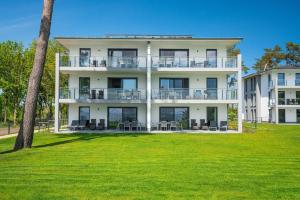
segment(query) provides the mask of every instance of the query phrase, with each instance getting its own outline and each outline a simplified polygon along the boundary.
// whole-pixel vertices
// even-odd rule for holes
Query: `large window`
[[[297,109],[296,112],[297,123],[300,123],[300,109]]]
[[[160,67],[186,67],[188,66],[188,62],[189,50],[187,49],[160,49],[159,53],[160,59]]]
[[[138,98],[139,95],[135,93],[137,93],[137,78],[108,78],[108,98],[111,99],[127,99]]]
[[[89,98],[90,92],[90,78],[88,77],[79,77],[79,98],[81,99],[85,99]]]
[[[280,105],[284,105],[285,103],[285,91],[278,91],[278,104]]]
[[[218,124],[218,111],[217,107],[207,107],[207,122],[210,123],[212,121],[216,121]]]
[[[138,50],[136,49],[108,49],[109,62],[109,66],[112,67],[129,68],[133,68],[137,67],[137,58]]]
[[[207,49],[206,51],[206,55],[207,63],[206,67],[217,67],[217,50],[215,49]]]
[[[285,84],[285,74],[283,73],[278,73],[278,78],[277,82],[279,86],[284,86]]]
[[[118,124],[121,122],[130,121],[128,122],[137,121],[137,108],[135,107],[111,107],[109,108],[108,109],[108,128],[112,128],[113,129],[117,128]]]
[[[207,99],[216,99],[218,98],[217,83],[217,78],[207,78],[206,85]]]
[[[166,121],[168,122],[175,121],[181,124],[184,129],[188,129],[189,127],[189,108],[187,107],[160,107],[160,121]]]
[[[160,78],[160,88],[163,89],[172,89],[177,88],[175,89],[189,88],[189,79],[187,78]]]
[[[90,120],[90,107],[86,106],[81,106],[83,107],[79,107],[79,120],[81,121],[85,121]]]
[[[79,53],[80,54],[79,61],[80,67],[88,67],[90,65],[91,49],[89,48],[80,48]]]
[[[300,85],[300,73],[296,73],[295,76],[295,85],[298,86]]]

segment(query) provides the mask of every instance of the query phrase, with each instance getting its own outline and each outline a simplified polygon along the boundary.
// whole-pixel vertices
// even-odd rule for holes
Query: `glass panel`
[[[207,61],[208,63],[207,67],[217,67],[217,51],[216,49],[212,49],[210,50],[206,50]]]
[[[123,112],[122,116],[122,120],[123,122],[128,121],[132,122],[133,121],[137,121],[137,109],[135,108],[123,108],[122,112]]]
[[[160,110],[160,121],[175,121],[174,116],[174,108],[170,107],[161,107]]]
[[[280,86],[284,86],[285,84],[285,74],[283,73],[278,73],[278,85]]]
[[[284,109],[280,109],[278,110],[279,114],[279,122],[281,123],[285,123],[285,110]]]
[[[115,67],[128,68],[137,67],[137,49],[110,49],[108,53],[109,57],[109,63],[111,67]]]
[[[90,78],[88,77],[79,77],[79,99],[85,99],[89,98],[90,88]]]
[[[123,79],[123,89],[126,90],[130,90],[137,89],[137,80],[135,79]]]
[[[297,117],[297,123],[300,123],[300,109],[297,109],[296,111],[297,115],[296,113]]]
[[[207,78],[207,91],[206,89],[207,94],[207,98],[210,99],[217,99],[217,78]]]
[[[278,104],[280,105],[284,105],[285,103],[285,91],[278,91]]]
[[[184,50],[168,49],[161,49],[160,52],[160,63],[161,67],[187,67],[188,65],[188,50]]]
[[[91,54],[91,49],[80,49],[80,59],[79,57],[80,63],[80,67],[87,67],[89,66],[89,62]]]
[[[296,91],[296,98],[299,99],[300,99],[300,91]]]
[[[298,86],[300,85],[300,73],[296,73],[295,78],[295,85]]]
[[[119,122],[122,122],[122,108],[109,108],[108,111],[108,127],[114,129],[119,128],[117,127]]]
[[[189,117],[188,108],[175,108],[175,121],[176,121],[181,124],[183,129],[188,129],[189,127]]]
[[[217,107],[207,107],[207,122],[209,123],[211,121],[216,121],[216,122],[218,121],[217,116]]]
[[[90,120],[90,108],[88,107],[79,107],[79,120],[81,121],[85,121]]]
[[[168,89],[169,87],[169,79],[160,79],[160,88],[163,89]]]

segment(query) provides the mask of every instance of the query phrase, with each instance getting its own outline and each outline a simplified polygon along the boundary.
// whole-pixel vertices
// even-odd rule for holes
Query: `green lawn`
[[[262,199],[300,199],[300,126],[280,126],[263,124],[258,126],[257,130],[246,134],[162,134],[158,135],[138,134],[116,135],[74,134],[70,135],[36,134],[34,140],[34,145],[32,149],[15,152],[7,152],[13,146],[14,138],[0,140],[0,193],[0,199],[123,199]]]

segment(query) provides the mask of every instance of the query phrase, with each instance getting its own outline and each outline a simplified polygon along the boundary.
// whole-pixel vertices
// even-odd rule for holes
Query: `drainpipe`
[[[147,131],[150,132],[151,130],[151,43],[149,40],[147,43]]]

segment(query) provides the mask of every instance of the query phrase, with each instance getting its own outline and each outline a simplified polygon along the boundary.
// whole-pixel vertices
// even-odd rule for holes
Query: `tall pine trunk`
[[[15,143],[14,150],[17,150],[23,148],[31,148],[33,139],[34,131],[34,126],[38,96],[45,62],[48,43],[50,32],[52,14],[53,8],[54,0],[44,0],[43,9],[40,27],[39,38],[37,42],[36,50],[35,55],[33,67],[29,78],[26,98],[25,102],[24,111],[22,122],[20,125],[20,129]]]

